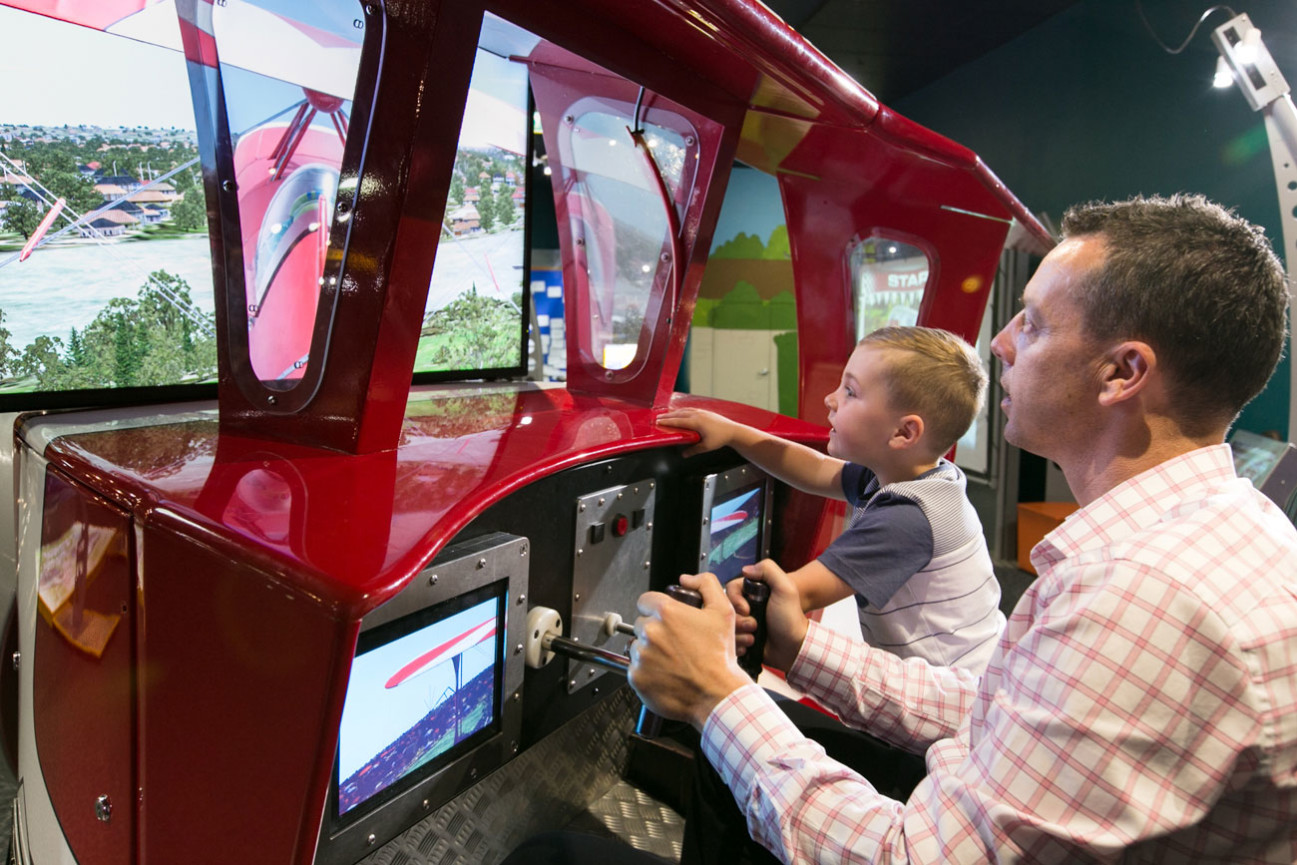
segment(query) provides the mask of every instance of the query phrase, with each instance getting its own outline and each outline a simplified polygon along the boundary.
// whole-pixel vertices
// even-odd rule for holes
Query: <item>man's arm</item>
[[[1215,613],[1173,581],[1143,572],[1117,579],[1109,572],[1069,576],[1069,586],[1103,585],[1088,595],[1070,596],[1028,628],[990,666],[969,714],[955,737],[935,742],[927,752],[929,774],[906,803],[885,798],[853,770],[827,758],[776,711],[759,688],[737,690],[718,703],[703,728],[703,750],[733,791],[754,838],[787,862],[1083,861],[1113,859],[1132,846],[1200,825],[1256,756],[1262,737],[1259,697],[1230,631]],[[789,680],[800,687],[808,682],[796,674],[809,664],[826,668],[812,678],[816,697],[829,681],[842,681],[874,734],[903,713],[888,705],[918,705],[918,696],[939,694],[921,685],[927,665],[867,669],[885,653],[855,644],[853,658],[827,657],[819,641],[825,630],[811,626]],[[829,672],[840,663],[864,665],[863,678]]]
[[[714,412],[686,408],[663,412],[657,418],[658,424],[695,431],[700,437],[700,441],[683,452],[688,456],[729,446],[745,458],[781,481],[805,492],[832,499],[845,500],[841,478],[844,462],[808,447],[730,420]]]

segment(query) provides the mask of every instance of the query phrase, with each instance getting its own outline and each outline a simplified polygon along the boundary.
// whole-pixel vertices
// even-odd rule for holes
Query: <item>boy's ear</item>
[[[1150,387],[1157,367],[1156,353],[1146,342],[1131,340],[1116,344],[1107,355],[1102,371],[1099,399],[1102,405],[1111,406],[1128,400],[1140,394]]]
[[[895,429],[889,442],[890,446],[896,449],[906,449],[917,445],[922,437],[925,430],[924,420],[919,416],[912,414],[903,416]]]

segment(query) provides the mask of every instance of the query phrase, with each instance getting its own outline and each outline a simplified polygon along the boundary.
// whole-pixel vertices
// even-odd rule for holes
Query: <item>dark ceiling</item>
[[[1013,39],[1074,4],[1076,0],[850,0],[765,0],[766,5],[806,37],[810,42],[884,103],[891,103]]]

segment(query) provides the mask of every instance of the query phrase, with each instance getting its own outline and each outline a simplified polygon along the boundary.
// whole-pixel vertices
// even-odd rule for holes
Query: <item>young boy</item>
[[[861,340],[845,366],[839,387],[825,398],[830,426],[828,455],[703,410],[685,409],[662,413],[657,422],[698,432],[700,440],[686,455],[728,446],[781,481],[806,492],[847,501],[855,508],[847,528],[818,559],[792,573],[806,612],[855,594],[863,639],[900,656],[923,658],[933,665],[962,667],[979,674],[987,663],[1005,621],[999,610],[1000,592],[976,513],[966,497],[964,473],[943,457],[971,424],[984,399],[987,377],[980,359],[967,343],[946,331],[915,327],[889,327],[874,331]],[[748,611],[737,579],[726,588],[741,617]],[[761,571],[778,567],[768,559],[751,568]],[[740,631],[755,627],[750,618],[740,621]]]

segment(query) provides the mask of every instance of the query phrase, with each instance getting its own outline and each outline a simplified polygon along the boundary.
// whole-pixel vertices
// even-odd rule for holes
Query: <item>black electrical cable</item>
[[[1232,17],[1237,17],[1235,12],[1228,6],[1218,5],[1208,8],[1201,16],[1190,32],[1188,36],[1178,48],[1172,48],[1162,41],[1153,28],[1144,13],[1141,0],[1135,0],[1136,9],[1145,28],[1156,43],[1165,51],[1170,54],[1180,54],[1192,40],[1207,17],[1217,11],[1225,11]]]

